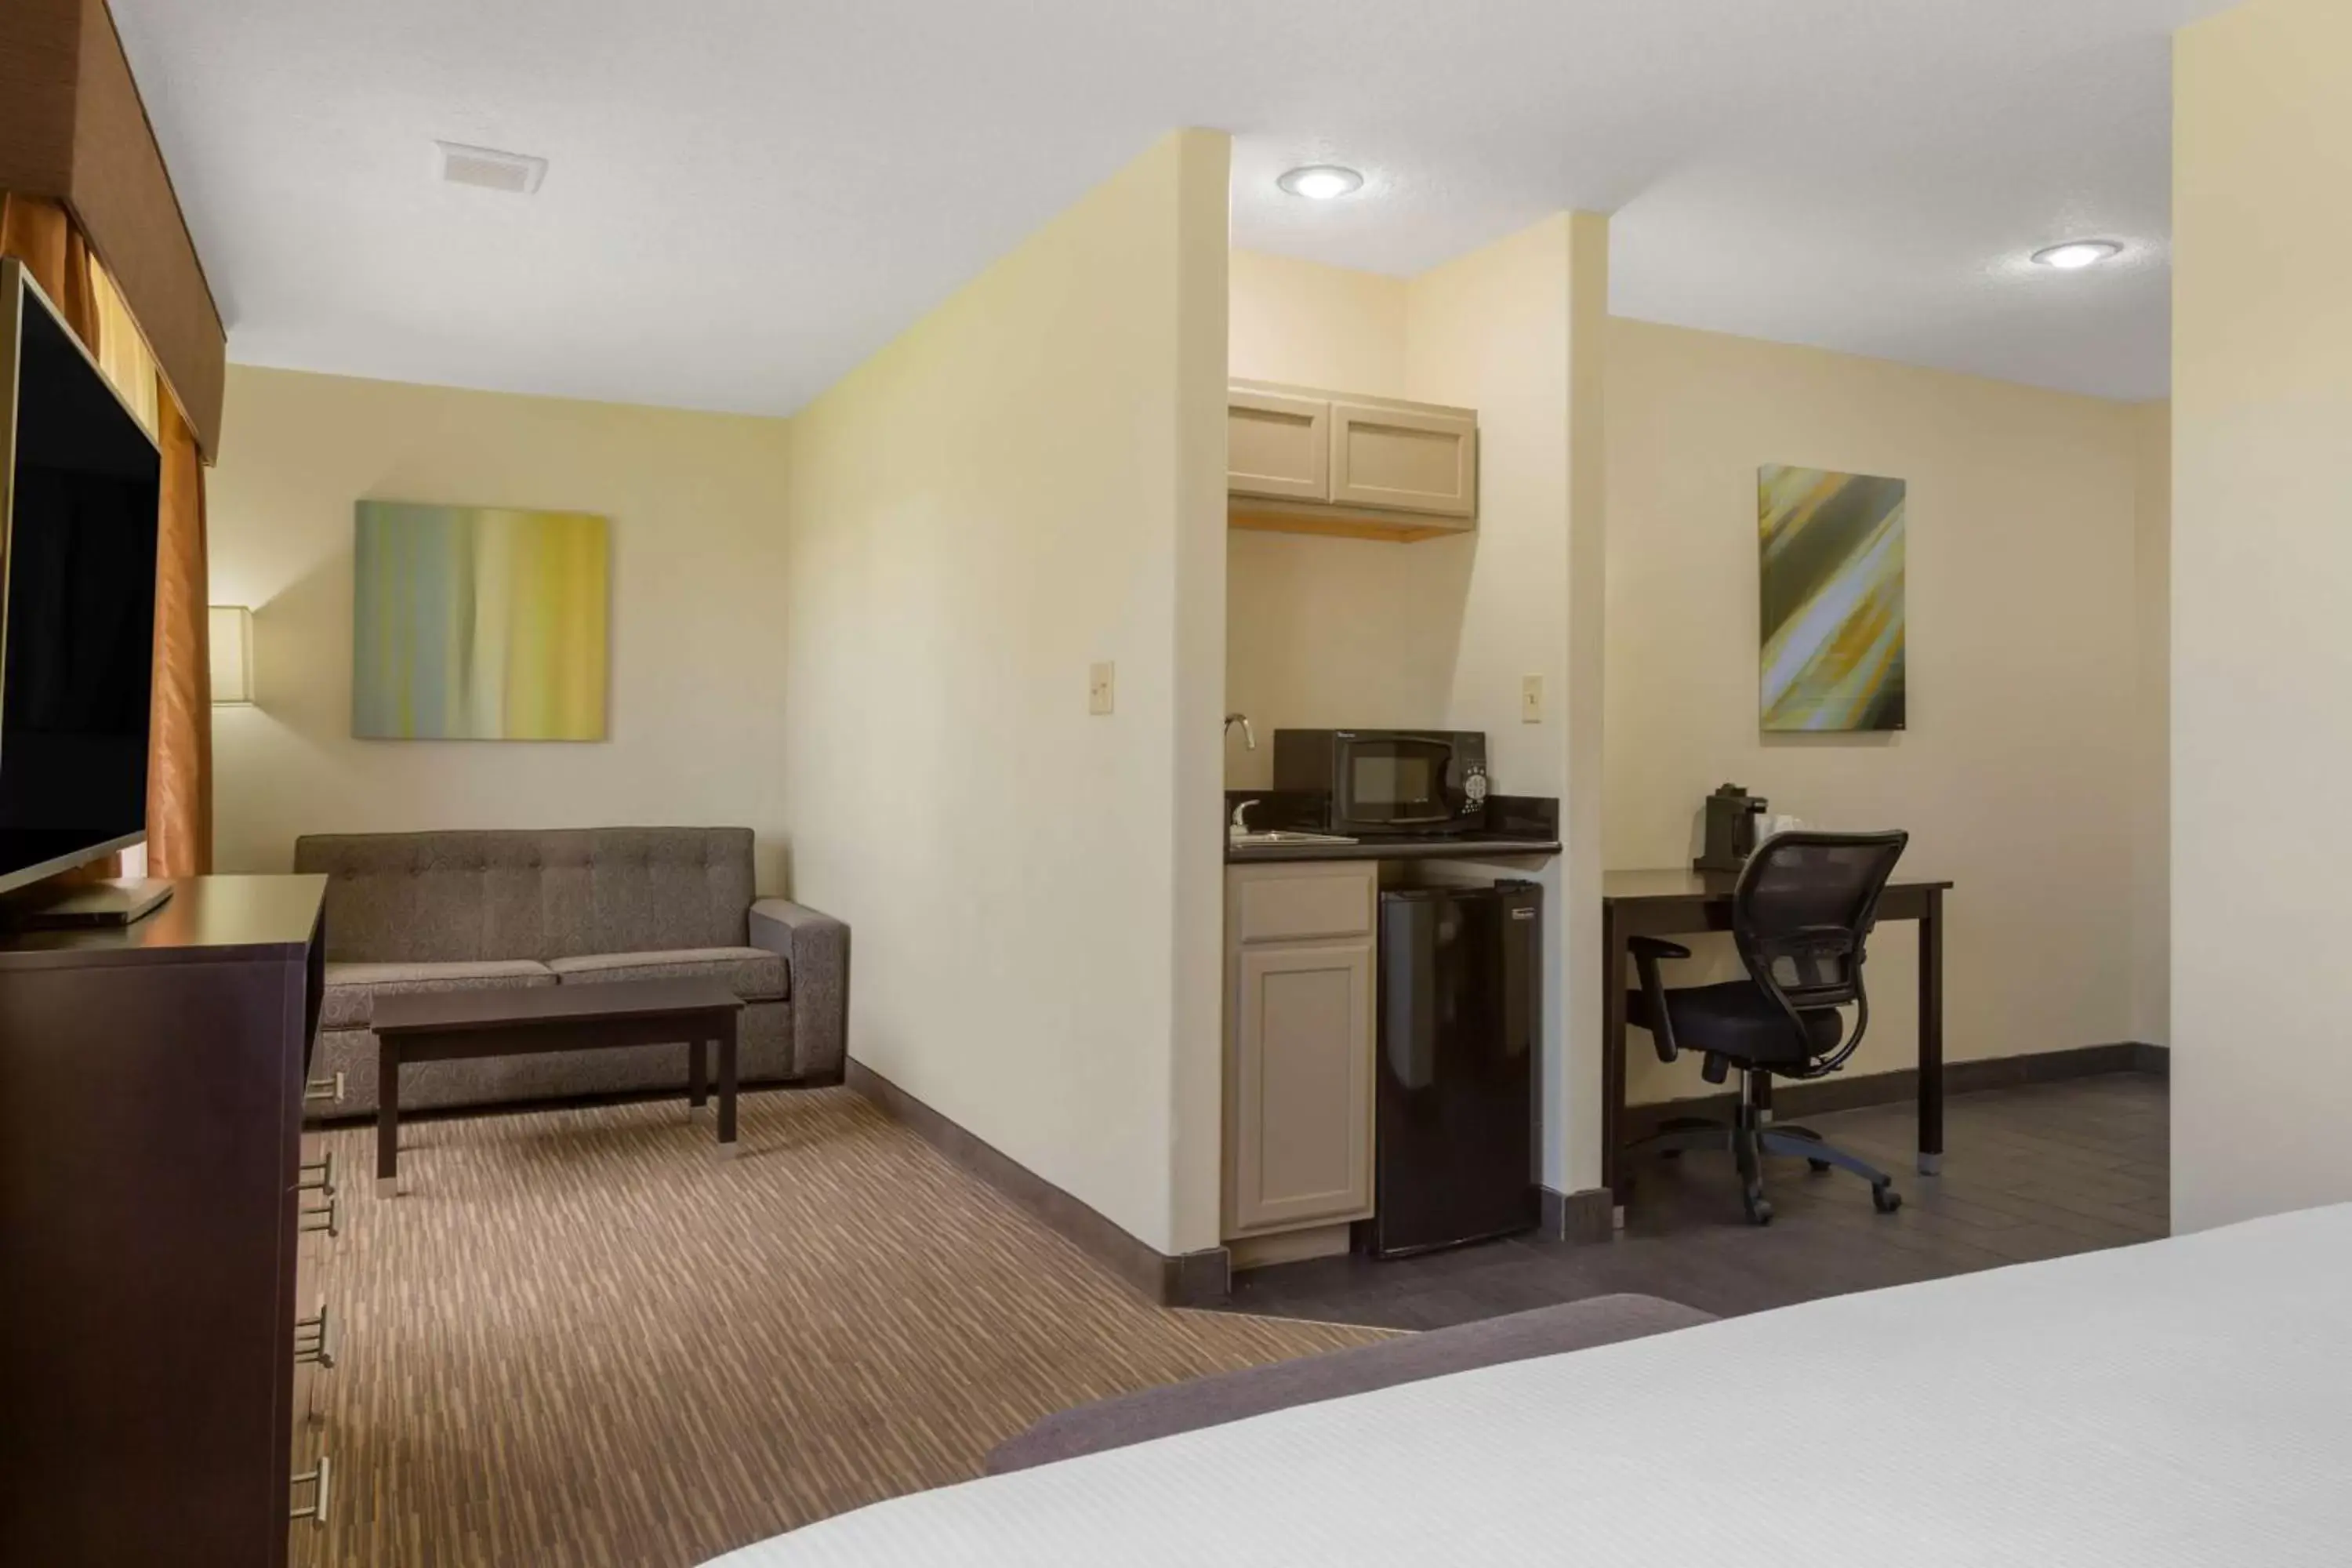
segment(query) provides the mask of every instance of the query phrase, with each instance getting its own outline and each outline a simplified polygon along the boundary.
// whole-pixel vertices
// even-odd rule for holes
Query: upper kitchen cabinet
[[[1331,427],[1333,406],[1328,401],[1257,391],[1238,384],[1228,391],[1228,486],[1230,497],[1327,502],[1330,498]]]
[[[1229,520],[1236,527],[1409,541],[1462,532],[1475,527],[1477,506],[1477,430],[1475,411],[1238,380],[1229,389],[1228,443]]]
[[[1476,511],[1476,416],[1467,411],[1432,411],[1355,402],[1335,402],[1331,406],[1331,500],[1337,505],[1463,520],[1474,519]]]

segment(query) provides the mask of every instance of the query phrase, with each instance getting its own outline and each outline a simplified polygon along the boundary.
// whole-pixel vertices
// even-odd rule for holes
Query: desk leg
[[[737,1018],[730,1015],[722,1020],[719,1037],[718,1075],[719,1110],[718,1141],[722,1155],[736,1153],[738,1110]]]
[[[379,1070],[376,1152],[377,1193],[381,1195],[394,1195],[397,1190],[399,1048],[395,1040],[378,1038]]]
[[[1941,889],[1929,889],[1918,927],[1918,1171],[1927,1175],[1940,1173],[1944,1151],[1943,981],[1943,920]]]
[[[1623,1228],[1628,1182],[1622,1168],[1620,1147],[1626,1097],[1626,1010],[1624,972],[1628,949],[1613,906],[1604,902],[1601,931],[1602,1076],[1602,1183],[1612,1193],[1613,1227]]]

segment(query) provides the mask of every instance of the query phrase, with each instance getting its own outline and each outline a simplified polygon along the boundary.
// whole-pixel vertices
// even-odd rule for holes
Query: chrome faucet
[[[1227,732],[1237,723],[1242,729],[1247,749],[1253,751],[1257,748],[1250,721],[1244,712],[1234,711],[1224,715],[1223,725]]]
[[[1238,802],[1233,808],[1230,823],[1230,833],[1236,837],[1247,836],[1251,831],[1247,819],[1247,814],[1251,808],[1261,804],[1256,798]]]

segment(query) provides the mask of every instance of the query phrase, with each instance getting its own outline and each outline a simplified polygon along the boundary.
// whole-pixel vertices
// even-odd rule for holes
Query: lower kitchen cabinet
[[[1369,862],[1312,862],[1228,868],[1223,1234],[1230,1239],[1346,1223],[1371,1215],[1374,1106],[1376,864]]]

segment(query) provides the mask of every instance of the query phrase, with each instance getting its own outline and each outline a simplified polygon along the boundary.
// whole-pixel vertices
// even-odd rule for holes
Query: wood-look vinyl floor
[[[331,1517],[308,1560],[353,1568],[680,1568],[792,1527],[875,1500],[975,1477],[985,1451],[1047,1413],[1116,1393],[1379,1339],[1380,1331],[1153,1307],[847,1089],[745,1095],[740,1157],[716,1158],[710,1128],[675,1101],[411,1122],[402,1130],[401,1196],[373,1194],[372,1129],[329,1132],[342,1184],[343,1234],[324,1247],[321,1284],[343,1326],[339,1365],[321,1378],[318,1442],[335,1466]]]
[[[1746,1224],[1728,1153],[1640,1162],[1627,1231],[1607,1244],[1581,1246],[1518,1238],[1386,1263],[1350,1256],[1263,1268],[1240,1275],[1230,1304],[1242,1311],[1422,1330],[1622,1290],[1654,1295],[1725,1315],[2159,1237],[2168,1233],[2168,1100],[2162,1078],[2124,1073],[1957,1097],[1948,1102],[1945,1173],[1934,1178],[1913,1173],[1916,1109],[1909,1102],[1804,1118],[1802,1122],[1893,1174],[1906,1205],[1893,1216],[1875,1214],[1864,1182],[1838,1171],[1814,1176],[1801,1160],[1769,1161],[1765,1184],[1777,1214],[1767,1228]]]

